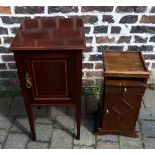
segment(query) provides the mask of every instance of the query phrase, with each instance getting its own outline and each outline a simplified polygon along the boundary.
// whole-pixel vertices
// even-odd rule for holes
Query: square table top
[[[60,18],[45,17],[41,18],[33,19],[28,19],[23,21],[20,28],[13,41],[10,47],[11,50],[62,50],[66,50],[65,49],[69,50],[76,49],[76,50],[85,48],[85,39],[83,21],[81,18],[76,18],[78,17],[72,18]]]

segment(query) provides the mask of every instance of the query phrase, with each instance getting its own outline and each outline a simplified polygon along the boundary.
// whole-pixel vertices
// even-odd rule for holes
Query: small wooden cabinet
[[[81,97],[82,75],[82,52],[85,47],[85,39],[82,19],[78,18],[69,18],[65,19],[61,18],[40,18],[36,19],[32,19],[26,20],[22,23],[18,33],[13,41],[11,45],[11,50],[14,54],[15,59],[19,78],[23,93],[26,108],[31,129],[33,141],[37,139],[36,138],[32,114],[32,107],[37,106],[73,106],[76,108],[77,128],[77,139],[81,138],[80,137],[80,128],[81,106]]]
[[[99,120],[98,125],[98,129],[97,134],[121,134],[133,137],[137,137],[137,132],[136,134],[135,127],[136,123],[139,113],[141,103],[141,99],[145,91],[146,82],[149,75],[149,73],[146,67],[140,52],[117,52],[103,51],[104,73],[104,81],[103,102],[99,105],[98,116]]]

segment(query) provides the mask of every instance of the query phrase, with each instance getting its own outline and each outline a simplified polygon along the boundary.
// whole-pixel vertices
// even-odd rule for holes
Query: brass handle
[[[124,88],[124,92],[128,91],[127,90],[127,88]]]
[[[107,108],[106,113],[107,114],[109,114],[109,110]]]
[[[30,89],[32,85],[31,80],[31,78],[30,78],[28,73],[26,73],[25,78],[26,82],[26,86],[29,90]]]

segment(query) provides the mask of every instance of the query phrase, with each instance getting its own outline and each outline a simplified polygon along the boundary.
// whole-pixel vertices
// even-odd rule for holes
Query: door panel
[[[141,87],[114,87],[110,86],[112,87],[107,87],[105,94],[104,110],[103,123],[103,129],[109,131],[129,131],[134,129],[136,120],[138,116],[137,115],[139,112],[139,110],[141,98],[144,92],[145,88]],[[137,89],[137,94],[136,92]]]
[[[42,101],[46,102],[50,102],[53,101],[54,103],[63,101],[68,101],[72,102],[73,98],[73,94],[71,91],[73,85],[74,79],[75,78],[71,78],[72,73],[73,74],[74,63],[74,58],[72,54],[66,54],[61,53],[57,54],[36,54],[28,55],[27,58],[27,63],[30,76],[30,77],[32,81],[32,87],[30,91],[31,95],[31,103],[38,101],[38,103],[42,103]]]
[[[32,71],[32,77],[34,77],[35,87],[34,86],[35,92],[35,96],[40,97],[51,97],[49,96],[58,97],[62,96],[66,97],[69,95],[68,88],[67,79],[68,81],[68,70],[69,64],[68,60],[63,60],[33,60],[31,61]]]

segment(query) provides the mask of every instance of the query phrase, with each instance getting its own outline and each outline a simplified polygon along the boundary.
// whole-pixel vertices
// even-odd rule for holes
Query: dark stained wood
[[[41,18],[39,19],[34,19],[26,20],[22,23],[19,31],[12,43],[10,48],[14,54],[15,59],[17,66],[17,70],[21,86],[22,87],[24,100],[30,126],[33,140],[36,140],[36,136],[35,131],[33,120],[32,107],[39,106],[37,107],[46,106],[73,106],[76,108],[77,130],[77,139],[80,139],[80,131],[81,109],[81,100],[82,78],[82,52],[85,46],[85,38],[83,28],[83,23],[82,19],[78,18],[69,18],[65,19],[53,18]]]
[[[98,128],[96,134],[102,135],[107,134],[120,134],[131,137],[138,137],[137,132],[135,129],[136,121],[137,121],[141,104],[141,99],[145,91],[146,83],[149,73],[146,67],[140,52],[117,52],[103,51],[104,59],[104,77],[105,75],[104,81],[104,85],[103,102],[99,105],[98,116],[99,117],[98,124]]]
[[[35,51],[38,50],[66,50],[77,50],[81,49],[81,50],[85,48],[85,43],[84,32],[83,23],[81,18],[67,18],[67,20],[62,18],[41,18],[39,19],[33,19],[25,20],[22,24],[18,33],[13,41],[11,45],[11,50],[20,50],[21,53],[24,50],[30,50],[30,49]]]

